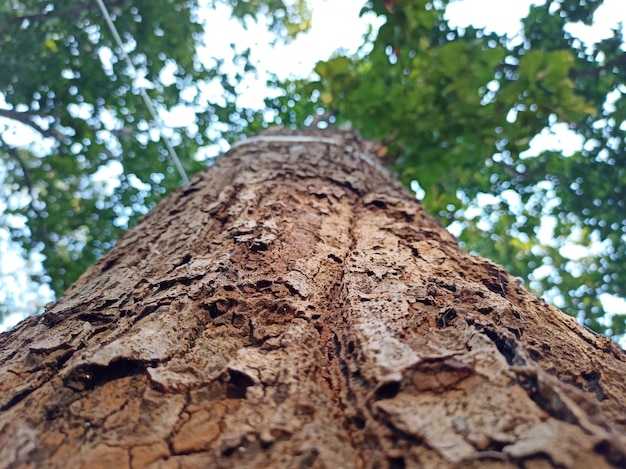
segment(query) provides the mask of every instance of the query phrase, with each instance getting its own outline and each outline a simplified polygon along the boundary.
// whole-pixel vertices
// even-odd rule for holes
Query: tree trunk
[[[463,252],[453,238],[376,162],[375,149],[346,133],[273,131],[243,142],[160,204],[42,316],[30,318],[0,336],[0,467],[89,467],[341,468],[552,467],[583,468],[626,467],[626,354],[616,344],[579,326],[573,319],[528,293],[518,281],[492,262]]]

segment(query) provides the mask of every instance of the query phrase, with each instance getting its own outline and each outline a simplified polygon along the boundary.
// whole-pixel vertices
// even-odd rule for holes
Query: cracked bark
[[[597,468],[626,466],[626,355],[616,344],[581,327],[571,318],[526,292],[519,282],[490,261],[464,253],[450,235],[425,213],[420,205],[369,157],[374,152],[350,134],[310,132],[289,142],[274,136],[240,145],[163,202],[41,316],[27,319],[0,337],[0,467],[286,467],[396,468],[407,467],[540,467]]]

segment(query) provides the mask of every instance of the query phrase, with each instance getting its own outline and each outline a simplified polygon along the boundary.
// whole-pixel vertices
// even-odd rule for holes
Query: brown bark
[[[288,141],[273,132],[239,146],[160,204],[42,316],[28,319],[0,337],[0,467],[200,467],[357,468],[538,467],[597,468],[626,466],[626,355],[616,344],[579,326],[574,320],[525,291],[521,284],[493,262],[467,254],[369,155],[375,153],[348,134],[310,132]]]

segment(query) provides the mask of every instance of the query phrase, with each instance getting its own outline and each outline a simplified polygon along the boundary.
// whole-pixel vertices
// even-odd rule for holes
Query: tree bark
[[[376,162],[375,149],[347,133],[312,131],[302,134],[283,130],[244,141],[157,206],[42,316],[29,318],[0,336],[0,467],[78,467],[353,468],[544,467],[586,468],[626,467],[626,354],[611,340],[588,331],[560,311],[528,293],[519,282],[491,261],[464,253],[453,238]]]

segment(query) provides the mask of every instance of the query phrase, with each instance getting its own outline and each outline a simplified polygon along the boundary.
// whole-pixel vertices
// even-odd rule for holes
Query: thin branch
[[[504,62],[500,62],[495,68],[495,71],[516,71],[520,68],[518,64],[512,64]]]
[[[605,63],[604,65],[587,70],[570,70],[569,74],[571,78],[590,77],[599,77],[602,72],[613,68],[622,65],[626,65],[626,54],[622,54]]]
[[[171,161],[178,171],[184,185],[189,184],[189,179],[183,166],[168,136],[164,134],[165,126],[163,121],[156,111],[153,104],[144,87],[140,87],[139,91],[150,114],[159,131],[161,139],[165,145]],[[121,38],[112,20],[107,7],[102,0],[96,0],[107,25],[109,28],[127,65],[136,78],[137,72],[133,63],[125,49]]]
[[[15,60],[0,60],[0,66],[7,67],[32,67],[33,63],[19,62]]]
[[[68,18],[77,18],[79,13],[85,11],[93,11],[98,9],[98,5],[93,2],[89,1],[74,7],[63,9],[56,8],[55,4],[55,9],[39,13],[26,14],[21,16],[16,16],[12,18],[5,18],[5,24],[15,25],[19,26],[25,22],[35,22],[55,17]],[[121,6],[128,2],[128,0],[118,0],[108,2],[107,6],[111,8]],[[0,34],[4,33],[7,28],[0,29]]]
[[[533,171],[526,169],[522,172],[519,171],[514,167],[504,162],[492,160],[493,164],[499,167],[512,179],[517,179],[526,182],[529,177],[533,180],[541,176],[545,176],[545,172],[539,169]]]
[[[21,112],[5,109],[0,109],[0,117],[2,117],[19,122],[31,128],[45,138],[51,138],[60,142],[65,139],[65,136],[52,129],[45,129],[34,121],[32,117],[41,117],[31,113]]]
[[[570,69],[569,74],[570,78],[593,77],[598,77],[604,71],[609,70],[617,66],[621,66],[626,65],[626,52],[610,60],[604,64],[587,70],[582,70]],[[514,72],[519,69],[519,65],[502,62],[495,67],[495,71],[509,71]]]

